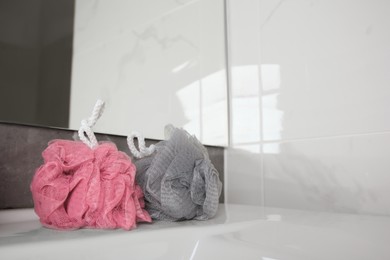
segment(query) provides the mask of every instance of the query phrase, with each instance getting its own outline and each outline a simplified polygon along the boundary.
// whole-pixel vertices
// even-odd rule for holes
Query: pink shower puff
[[[56,229],[101,228],[110,229],[121,228],[127,230],[135,228],[137,222],[151,222],[151,218],[145,209],[142,190],[135,182],[135,174],[136,170],[134,165],[126,154],[117,150],[115,144],[107,142],[99,144],[92,149],[80,141],[53,140],[43,152],[44,164],[36,172],[31,184],[31,188],[36,212],[44,226]]]

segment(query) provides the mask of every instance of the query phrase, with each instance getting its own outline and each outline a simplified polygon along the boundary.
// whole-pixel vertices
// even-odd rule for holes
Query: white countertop
[[[32,209],[12,210],[0,210],[0,259],[7,259],[161,259],[259,259],[263,260],[300,259],[390,259],[390,217],[324,213],[285,209],[221,204],[218,214],[214,219],[208,221],[156,222],[149,224],[139,224],[138,228],[131,231],[117,230],[98,230],[84,229],[73,231],[59,231],[42,228]]]

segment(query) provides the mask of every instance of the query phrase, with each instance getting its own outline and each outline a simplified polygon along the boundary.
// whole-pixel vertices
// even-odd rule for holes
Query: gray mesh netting
[[[195,137],[190,135],[184,130],[170,126],[166,126],[166,140],[156,144],[156,152],[150,156],[137,160],[135,163],[137,169],[136,176],[137,183],[141,186],[145,196],[146,208],[153,219],[175,221],[192,219],[205,220],[211,218],[216,214],[222,187],[217,170],[214,167],[210,160],[206,149]]]

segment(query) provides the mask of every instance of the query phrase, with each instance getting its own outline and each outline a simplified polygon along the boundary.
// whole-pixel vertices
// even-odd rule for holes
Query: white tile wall
[[[390,215],[390,201],[389,197],[390,175],[390,133],[385,134],[372,134],[344,137],[321,138],[313,140],[305,140],[290,142],[264,144],[264,160],[265,198],[268,205],[282,207],[346,212],[353,213],[369,213]]]
[[[275,133],[275,128],[279,126],[278,135],[264,135],[264,141],[357,134],[390,130],[390,120],[385,120],[390,96],[388,67],[390,69],[390,20],[388,16],[390,2],[377,0],[373,1],[353,1],[343,0],[336,3],[331,1],[317,1],[296,0],[292,1],[281,1],[272,11],[260,13],[268,18],[260,26],[261,44],[261,65],[275,64],[279,66],[279,87],[266,91],[267,85],[263,83],[263,100],[272,99],[263,112],[264,120],[264,132]],[[276,113],[282,114],[278,122],[271,122],[270,118]],[[269,1],[260,1],[260,10],[263,3]]]
[[[182,126],[206,144],[227,145],[228,140],[227,125],[227,99],[224,20],[224,0],[149,0],[113,1],[105,0],[93,1],[77,0],[76,4],[70,123],[71,128],[78,129],[81,119],[88,116],[97,98],[106,100],[106,111],[97,124],[95,130],[102,132],[125,135],[134,130],[141,132],[148,138],[164,139],[164,125],[171,123],[177,126]]]
[[[388,15],[390,2],[377,0],[371,1],[360,1],[344,0],[338,1],[292,0],[246,0],[240,1],[228,0],[231,79],[231,147],[227,152],[227,201],[305,209],[390,215],[390,86],[390,19]],[[248,163],[238,171],[237,166],[243,158],[257,158],[257,163]],[[249,176],[258,183],[237,181],[241,176]],[[254,201],[250,194],[258,194],[261,198]],[[245,194],[237,195],[239,189],[246,189]]]

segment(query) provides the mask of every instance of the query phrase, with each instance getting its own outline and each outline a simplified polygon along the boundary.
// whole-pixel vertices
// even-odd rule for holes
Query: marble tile
[[[104,0],[77,0],[75,9],[76,13],[75,20],[75,40],[74,42],[76,54],[93,48],[122,36],[122,35],[132,31],[132,28],[145,24],[150,23],[183,7],[195,1],[191,0],[178,1],[170,0],[147,0],[149,1],[133,0],[129,1],[125,0],[114,1]]]
[[[96,10],[86,6],[89,2],[77,3],[76,8],[75,52],[73,63],[70,127],[76,130],[83,115],[88,114],[98,96],[107,102],[106,112],[95,128],[99,131],[122,135],[126,135],[135,129],[150,138],[164,139],[164,126],[169,123],[183,127],[192,134],[196,135],[202,142],[212,145],[227,145],[227,99],[223,0],[199,1],[133,1],[124,3],[103,1],[93,2],[97,5]],[[91,17],[90,23],[83,20],[88,13]],[[133,18],[131,13],[137,13]],[[78,46],[83,51],[77,51]],[[80,25],[83,29],[76,29]]]
[[[388,156],[390,125],[387,114],[390,109],[390,90],[388,86],[390,79],[387,69],[390,65],[390,23],[385,10],[389,10],[389,3],[381,1],[357,1],[345,0],[336,2],[299,0],[295,1],[251,0],[236,1],[228,0],[230,78],[230,138],[232,149],[228,149],[226,159],[227,201],[252,201],[255,205],[264,202],[266,206],[285,207],[326,211],[378,214],[390,215],[390,202],[387,189],[390,183]],[[250,181],[241,181],[240,176],[251,176]],[[259,196],[257,201],[253,201],[252,191]],[[237,150],[244,146],[246,151]]]
[[[186,84],[190,85],[193,81],[197,81],[199,66],[197,55],[198,51],[198,29],[196,25],[197,11],[195,7],[181,9],[182,13],[187,10],[186,14],[174,13],[162,20],[158,20],[154,23],[140,26],[131,33],[94,50],[74,57],[73,66],[71,107],[70,124],[71,128],[77,127],[82,117],[82,111],[88,111],[96,98],[100,96],[107,102],[107,108],[96,129],[100,131],[125,135],[136,129],[151,138],[163,138],[164,126],[169,123],[180,126],[187,122],[180,102],[174,92],[186,87]],[[186,15],[188,19],[186,32],[177,31],[173,24],[180,22],[183,26],[182,15]],[[180,73],[171,73],[179,66],[187,62],[190,64],[186,67],[181,68]],[[129,116],[137,111],[143,112],[137,116]],[[191,88],[192,92],[198,93],[198,88]]]
[[[389,173],[390,165],[389,155],[390,151],[390,133],[333,138],[325,138],[300,141],[267,143],[263,145],[264,161],[264,174],[265,198],[267,206],[341,212],[386,215],[390,215],[390,177]]]
[[[262,108],[264,141],[283,140],[390,131],[390,123],[386,112],[390,110],[390,89],[388,85],[390,78],[388,71],[390,64],[390,22],[387,11],[390,7],[390,2],[382,1],[357,1],[346,0],[337,2],[325,1],[271,1],[261,0],[259,13],[261,22],[260,37],[260,57],[259,62],[261,67],[263,99]],[[274,71],[269,71],[272,66]]]
[[[0,123],[0,134],[2,137],[0,140],[0,175],[1,179],[0,184],[0,209],[15,208],[23,208],[32,207],[33,203],[30,190],[30,184],[36,169],[43,163],[41,155],[42,151],[46,148],[49,141],[55,139],[78,140],[77,132],[63,129],[39,127],[23,125]],[[217,170],[220,174],[221,181],[224,182],[224,148],[213,146],[206,146],[211,160]],[[117,145],[118,149],[128,154],[130,153],[127,144],[125,136],[101,134],[96,134],[98,141],[109,141],[113,142]],[[145,144],[149,145],[158,141],[158,140],[147,139]],[[220,202],[224,202],[224,192],[220,198]]]

